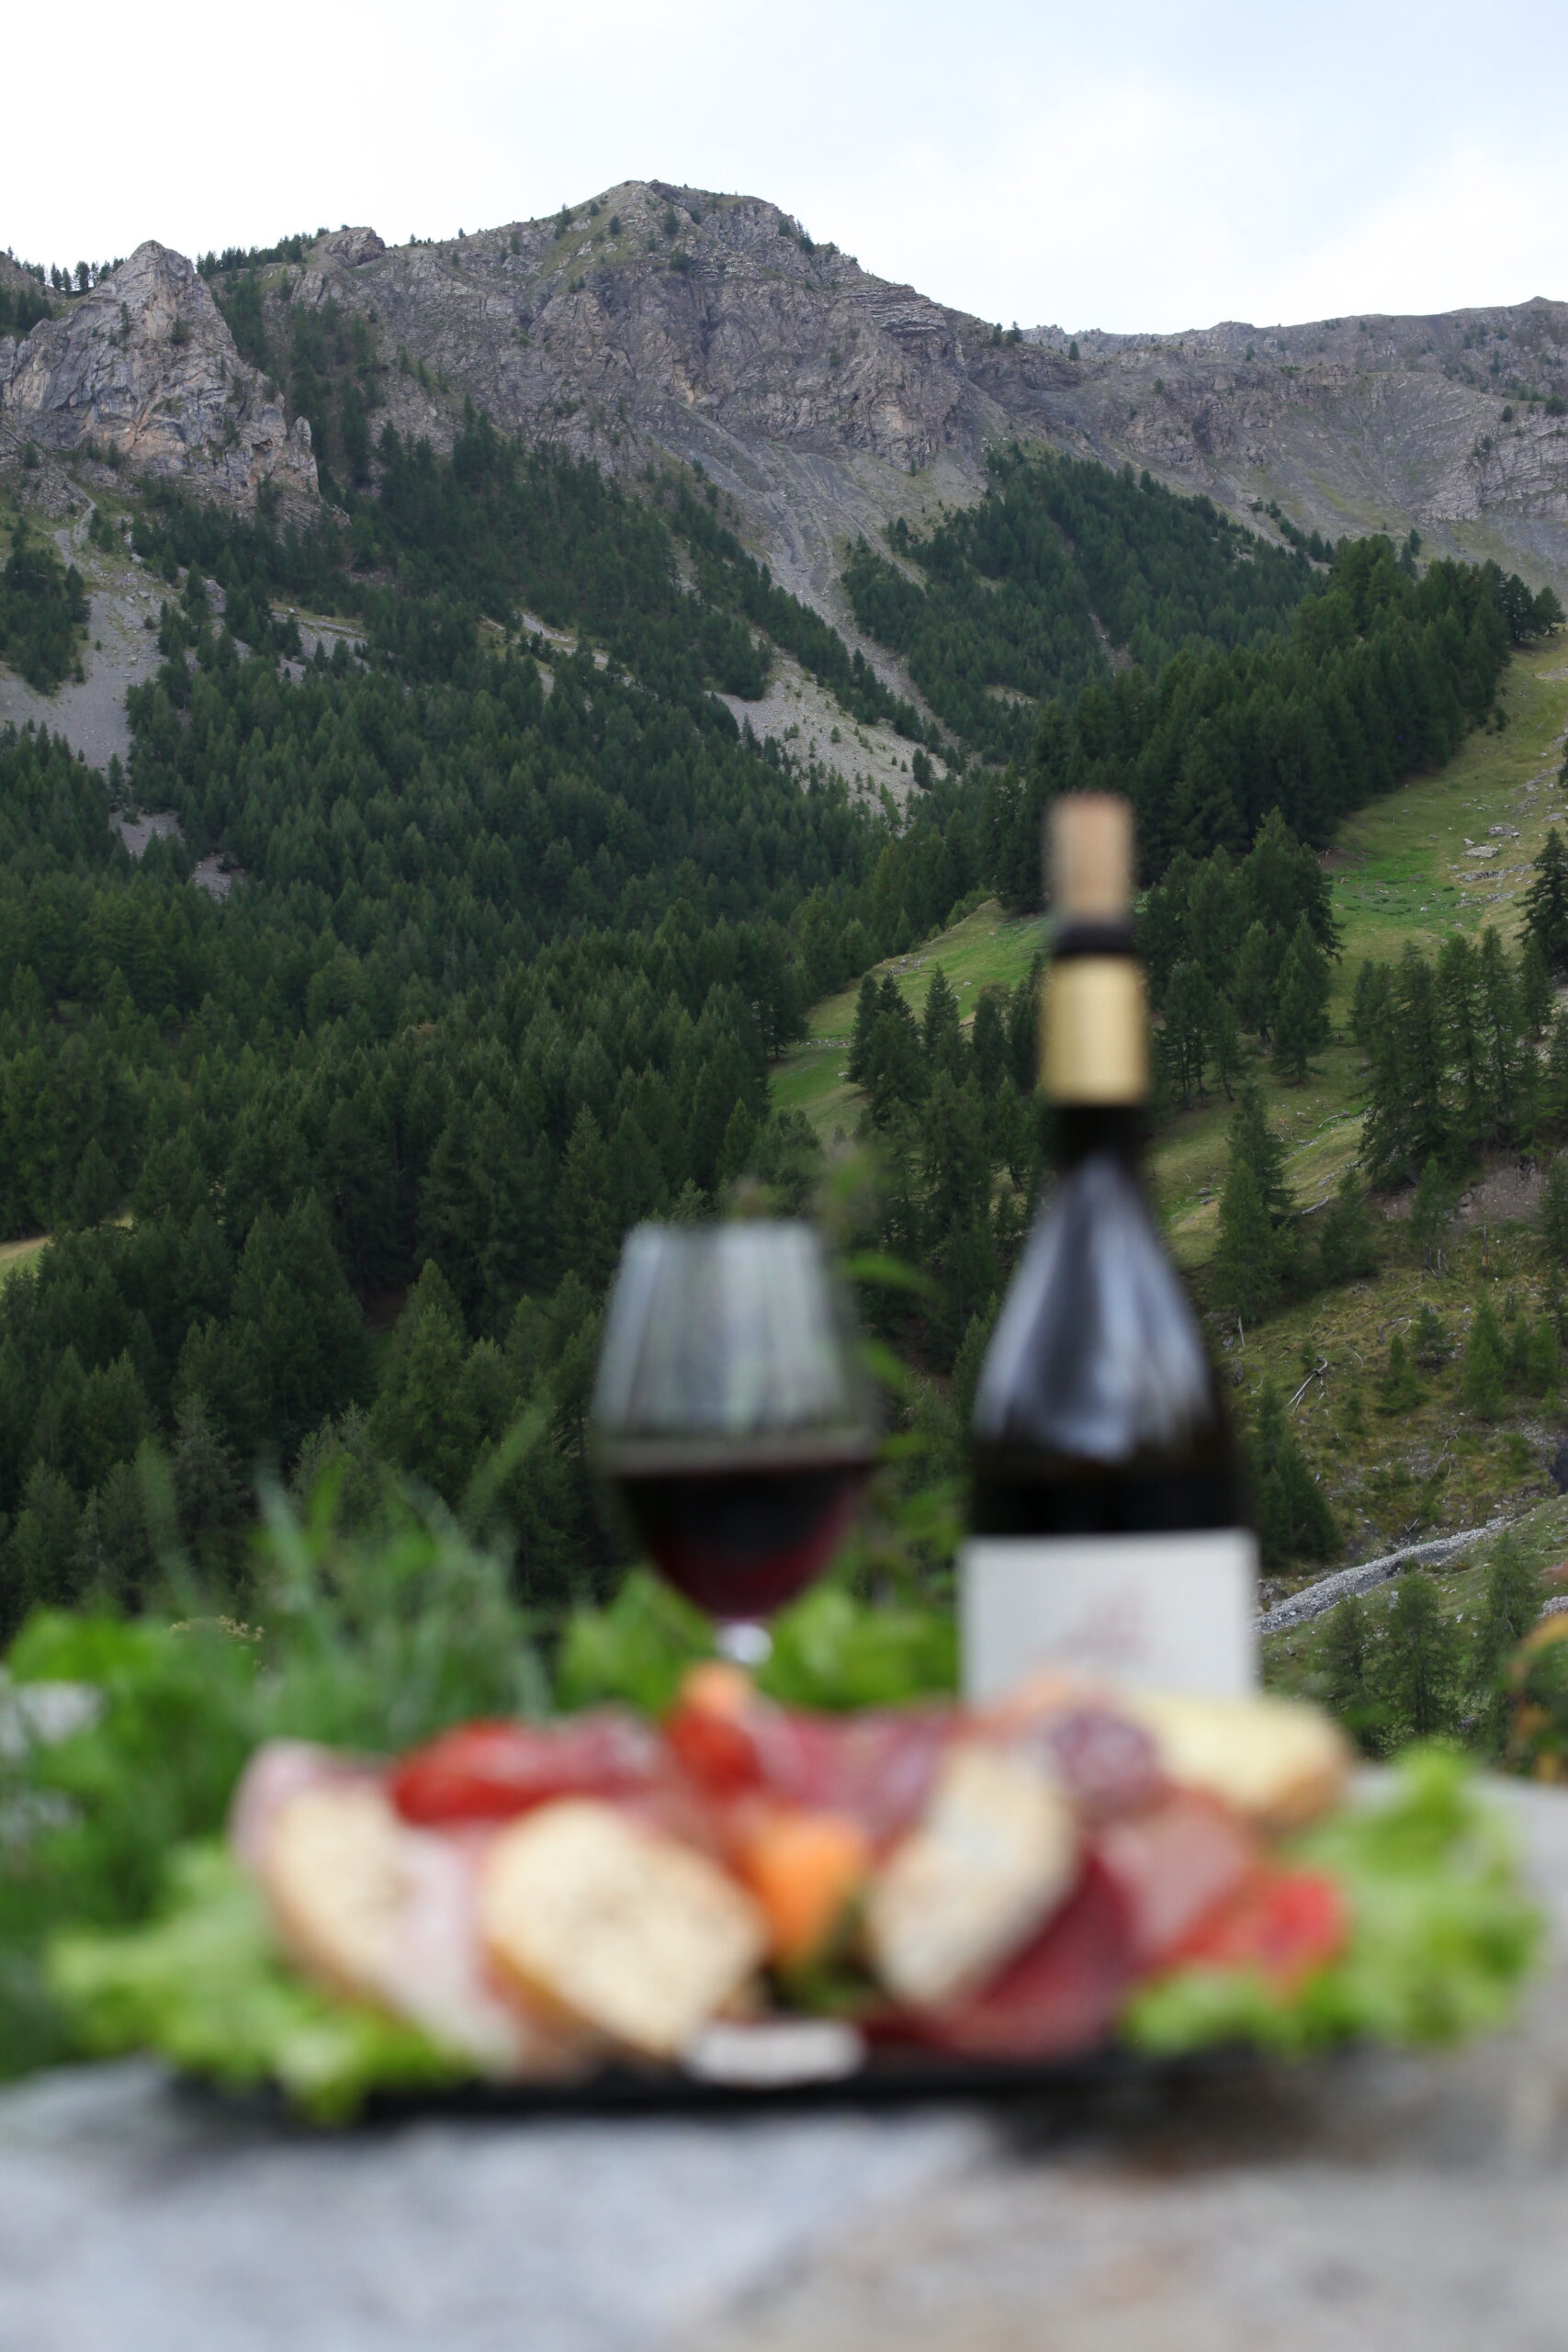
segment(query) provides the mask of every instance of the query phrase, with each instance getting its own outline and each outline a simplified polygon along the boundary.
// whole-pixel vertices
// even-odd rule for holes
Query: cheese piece
[[[1050,1777],[1025,1759],[982,1741],[966,1741],[948,1750],[921,1824],[900,1844],[871,1886],[866,1918],[869,1952],[881,1983],[897,2000],[914,2007],[934,2007],[979,1984],[1025,1944],[1065,1899],[1076,1874],[1079,1838],[1072,1809]]]

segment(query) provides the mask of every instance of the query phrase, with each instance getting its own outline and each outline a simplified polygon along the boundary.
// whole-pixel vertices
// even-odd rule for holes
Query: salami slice
[[[1094,1837],[1095,1852],[1126,1904],[1135,1969],[1140,1973],[1162,1965],[1184,1944],[1202,1921],[1235,1894],[1258,1867],[1258,1845],[1247,1827],[1213,1800],[1192,1792],[1172,1790],[1143,1812],[1101,1824]]]
[[[1068,2056],[1094,2049],[1108,2038],[1134,1973],[1128,1910],[1122,1893],[1103,1865],[1092,1854],[1088,1857],[1076,1891],[1039,1936],[982,1990],[946,2009],[905,2021],[916,2038],[969,2056],[1038,2060]]]

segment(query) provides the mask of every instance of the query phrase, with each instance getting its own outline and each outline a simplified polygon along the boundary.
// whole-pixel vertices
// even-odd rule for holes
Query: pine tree
[[[864,1086],[868,1078],[867,1054],[878,1011],[878,984],[874,973],[868,970],[862,979],[858,995],[855,1018],[845,1075],[852,1084]]]
[[[1524,1391],[1529,1389],[1533,1351],[1533,1328],[1528,1316],[1517,1315],[1512,1322],[1506,1345],[1506,1375],[1509,1385],[1517,1390]]]
[[[1396,1728],[1411,1737],[1429,1737],[1451,1729],[1456,1715],[1461,1668],[1461,1637],[1457,1624],[1444,1617],[1436,1589],[1422,1570],[1410,1566],[1400,1577],[1380,1660],[1380,1691]]]
[[[1543,1286],[1542,1299],[1544,1322],[1553,1330],[1560,1345],[1568,1343],[1568,1288],[1564,1284],[1562,1274],[1555,1264],[1548,1265]]]
[[[1502,1409],[1506,1358],[1504,1340],[1491,1300],[1484,1298],[1476,1311],[1464,1350],[1461,1393],[1466,1407],[1481,1419],[1495,1419]]]
[[[1156,1041],[1162,1072],[1170,1093],[1186,1108],[1201,1091],[1212,1020],[1213,990],[1199,965],[1191,959],[1182,959],[1172,971],[1166,992],[1163,1022]]]
[[[1548,1268],[1568,1269],[1568,1159],[1555,1153],[1550,1162],[1540,1207],[1540,1235],[1542,1257]]]
[[[1219,1242],[1214,1262],[1215,1292],[1222,1304],[1246,1319],[1253,1319],[1280,1296],[1294,1274],[1298,1257],[1294,1211],[1284,1178],[1282,1148],[1268,1124],[1261,1095],[1255,1083],[1242,1084],[1229,1128],[1230,1159],[1219,1207]]]
[[[1386,1414],[1404,1413],[1422,1402],[1422,1390],[1409,1364],[1402,1336],[1396,1331],[1390,1339],[1387,1367],[1379,1388],[1379,1408]]]
[[[1315,1222],[1320,1279],[1326,1287],[1369,1275],[1376,1271],[1378,1261],[1377,1228],[1365,1195],[1349,1169],[1341,1174],[1333,1202]]]
[[[621,1238],[615,1214],[610,1151],[597,1120],[585,1102],[578,1112],[568,1142],[556,1194],[556,1216],[565,1267],[578,1270],[596,1286],[609,1278]]]
[[[994,1295],[985,1306],[971,1317],[955,1358],[952,1378],[952,1402],[962,1427],[967,1430],[985,1359],[995,1324],[1000,1301]]]
[[[1526,1384],[1532,1395],[1543,1399],[1555,1399],[1561,1374],[1561,1348],[1554,1317],[1549,1310],[1531,1327],[1525,1372]]]
[[[1247,1160],[1233,1157],[1225,1180],[1219,1212],[1219,1238],[1213,1263],[1215,1294],[1221,1304],[1246,1322],[1255,1321],[1278,1297],[1281,1286],[1277,1229],[1270,1218],[1256,1170]]]
[[[1305,1083],[1312,1054],[1328,1041],[1329,1030],[1326,1008],[1329,990],[1328,967],[1304,913],[1300,919],[1281,967],[1274,1023],[1275,1066],[1280,1074],[1294,1084]]]
[[[1364,1604],[1358,1595],[1350,1594],[1331,1611],[1319,1652],[1325,1677],[1326,1700],[1333,1713],[1353,1731],[1365,1736],[1375,1698],[1373,1680],[1375,1659],[1371,1628]]]
[[[1545,1033],[1552,1012],[1554,993],[1551,969],[1538,939],[1532,934],[1528,937],[1520,958],[1518,980],[1519,1001],[1527,1032],[1531,1038],[1539,1038]]]
[[[1489,926],[1483,933],[1477,957],[1479,996],[1485,1048],[1490,1109],[1489,1137],[1493,1140],[1520,1140],[1530,1132],[1537,1088],[1537,1064],[1528,1041],[1517,969],[1508,957],[1497,932]]]
[[[395,1330],[371,1419],[371,1431],[377,1453],[423,1482],[455,1507],[471,1476],[483,1434],[473,1412],[464,1376],[469,1351],[457,1299],[440,1270],[430,1262],[412,1293]]]
[[[1562,1136],[1568,1128],[1568,1008],[1560,1008],[1551,1018],[1544,1067],[1540,1079],[1542,1118],[1546,1127],[1553,1136]]]
[[[65,1478],[40,1461],[34,1465],[21,1497],[21,1506],[10,1538],[7,1579],[0,1589],[0,1636],[9,1637],[32,1606],[63,1606],[74,1600],[78,1561],[80,1509]]]
[[[1410,1351],[1416,1363],[1426,1370],[1438,1370],[1447,1360],[1451,1351],[1447,1329],[1429,1302],[1424,1302],[1413,1329]]]
[[[1237,955],[1234,988],[1237,1013],[1243,1027],[1256,1035],[1260,1046],[1269,1042],[1278,990],[1280,953],[1276,935],[1260,920],[1253,922],[1243,937]]]
[[[1443,1272],[1443,1244],[1457,1211],[1457,1193],[1445,1176],[1436,1158],[1427,1159],[1416,1186],[1411,1207],[1411,1227],[1414,1239],[1423,1251],[1423,1263],[1429,1272]]]
[[[1272,1383],[1266,1383],[1259,1393],[1251,1451],[1260,1544],[1265,1566],[1279,1567],[1292,1558],[1325,1559],[1337,1548],[1338,1533],[1330,1507],[1314,1477],[1286,1417],[1284,1405]]]
[[[1541,1577],[1511,1532],[1500,1537],[1486,1568],[1481,1611],[1472,1637],[1468,1680],[1478,1698],[1483,1743],[1495,1751],[1500,1749],[1506,1730],[1507,1710],[1504,1677],[1514,1651],[1537,1623],[1545,1595]]]
[[[1349,1020],[1350,1035],[1364,1053],[1370,1051],[1388,1018],[1393,979],[1388,966],[1380,960],[1365,959],[1359,968]]]
[[[210,1417],[203,1398],[198,1395],[187,1397],[180,1408],[168,1459],[169,1479],[181,1538],[191,1554],[203,1565],[229,1565],[250,1501],[249,1480],[242,1472],[234,1452]]]
[[[1568,849],[1555,826],[1548,831],[1541,852],[1534,863],[1534,879],[1524,896],[1525,937],[1538,945],[1549,967],[1555,972],[1568,968]]]
[[[1394,974],[1388,1015],[1380,1033],[1369,1043],[1369,1102],[1363,1145],[1364,1159],[1375,1184],[1401,1182],[1451,1145],[1451,1122],[1445,1091],[1447,1056],[1438,999],[1432,967],[1408,944]]]
[[[995,989],[988,988],[982,991],[972,1025],[971,1043],[975,1070],[983,1094],[989,1102],[1003,1086],[1008,1073],[1008,1046],[1001,998]]]
[[[120,1189],[112,1166],[96,1136],[90,1137],[71,1185],[67,1221],[80,1229],[96,1226],[113,1215],[119,1203]]]
[[[1209,1048],[1216,1079],[1228,1100],[1234,1100],[1235,1085],[1244,1067],[1242,1035],[1235,1007],[1224,989],[1211,991],[1209,1024]]]
[[[921,1043],[931,1074],[945,1071],[957,1081],[964,1075],[965,1052],[957,998],[940,964],[932,973],[920,1023]]]

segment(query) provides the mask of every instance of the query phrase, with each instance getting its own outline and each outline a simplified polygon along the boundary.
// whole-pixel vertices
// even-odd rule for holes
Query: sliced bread
[[[480,1938],[492,1968],[553,2013],[600,2032],[631,2052],[657,2059],[674,2059],[705,2024],[743,1993],[768,1949],[765,1920],[750,1895],[708,1858],[592,1799],[568,1799],[542,1806],[499,1835],[482,1864],[479,1896]]]

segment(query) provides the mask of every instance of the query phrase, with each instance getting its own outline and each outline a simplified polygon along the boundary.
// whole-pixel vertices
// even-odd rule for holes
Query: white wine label
[[[991,1701],[1040,1665],[1057,1664],[1145,1688],[1242,1696],[1256,1688],[1257,1546],[1250,1530],[1226,1529],[1154,1535],[971,1538],[960,1559],[960,1632],[964,1695],[969,1702]]]

